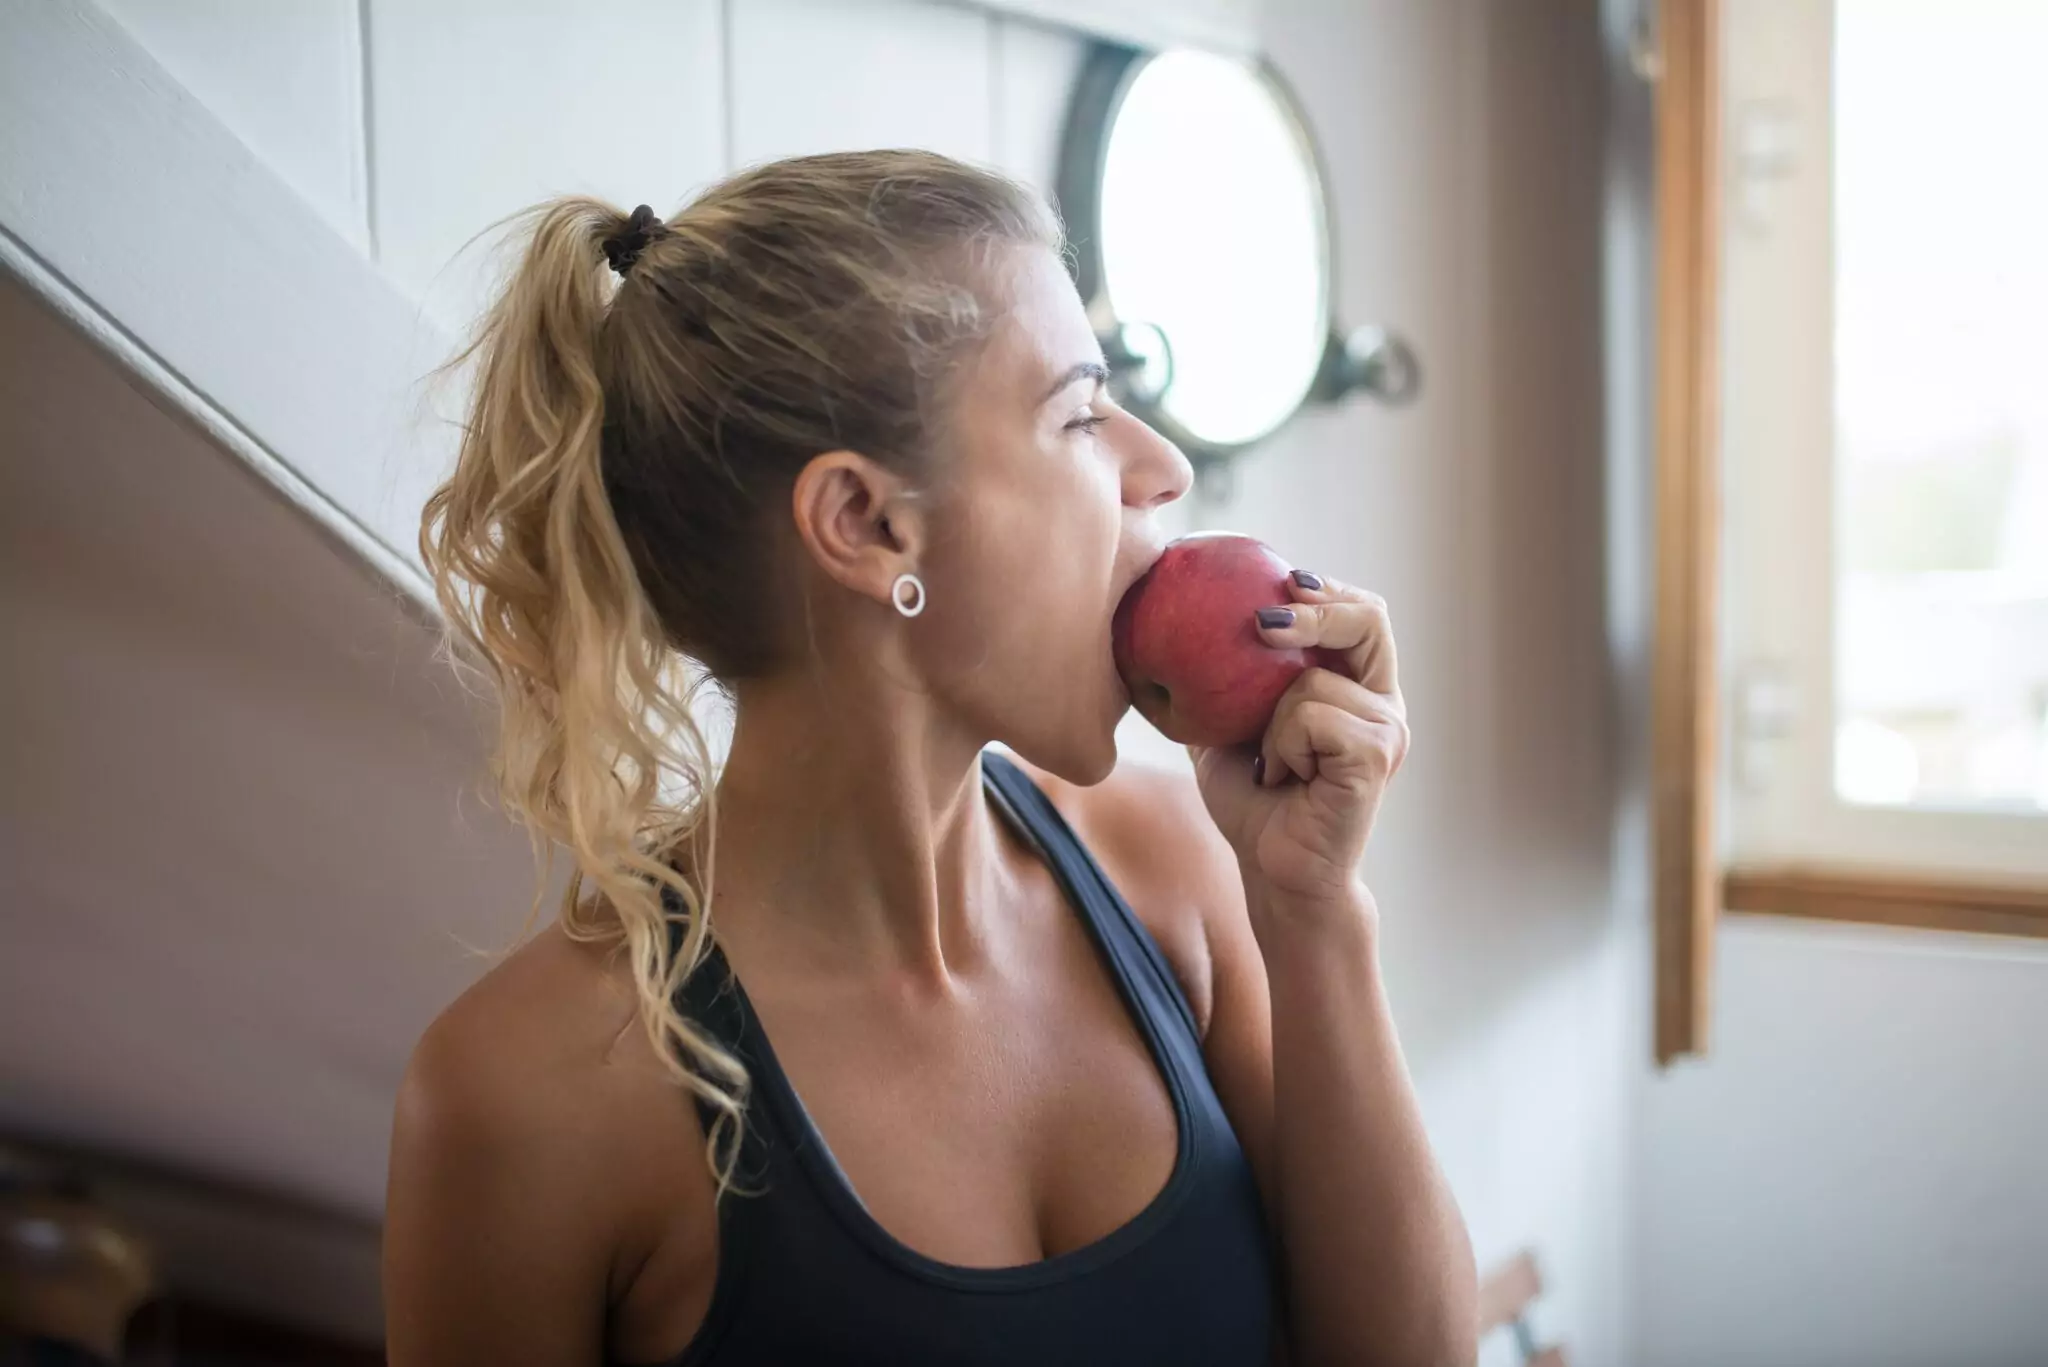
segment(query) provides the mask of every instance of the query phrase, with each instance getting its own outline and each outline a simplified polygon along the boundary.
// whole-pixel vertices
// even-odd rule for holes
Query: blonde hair
[[[709,748],[692,715],[691,659],[725,684],[777,670],[793,655],[787,615],[771,611],[787,581],[775,519],[800,468],[819,452],[849,448],[914,475],[921,471],[945,380],[992,321],[974,289],[985,246],[1059,244],[1059,228],[1039,197],[1003,177],[923,151],[880,151],[787,159],[732,176],[664,223],[588,198],[556,199],[515,219],[527,237],[521,261],[456,364],[474,366],[474,387],[455,471],[424,506],[420,544],[459,655],[482,666],[500,702],[500,731],[492,771],[505,808],[529,827],[540,850],[566,846],[576,861],[560,917],[573,939],[621,945],[655,1054],[714,1115],[705,1153],[722,1192],[731,1184],[749,1082],[743,1065],[675,1006],[678,989],[710,952],[715,783]],[[626,271],[615,285],[607,256],[618,254]],[[637,229],[637,257],[617,244]]]

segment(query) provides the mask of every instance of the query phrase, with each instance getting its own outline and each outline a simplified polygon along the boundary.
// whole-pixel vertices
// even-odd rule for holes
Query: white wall
[[[670,211],[728,170],[774,157],[842,148],[912,144],[998,165],[1049,187],[1068,85],[1087,46],[1082,36],[968,7],[916,0],[625,0],[596,12],[575,0],[533,0],[510,7],[473,0],[327,0],[281,6],[250,0],[105,0],[107,9],[169,75],[451,333],[459,333],[479,311],[499,267],[490,230],[499,219],[552,195],[579,192]]]
[[[1642,1335],[1635,1361],[1651,1367],[1767,1362],[1783,1367],[2016,1367],[2048,1361],[2048,1307],[2041,1294],[2048,1257],[2048,1088],[2041,1047],[2048,1034],[2048,946],[1921,932],[1736,918],[1720,933],[1712,1056],[1676,1069],[1648,1090],[1643,1131]]]
[[[104,6],[180,82],[319,212],[329,225],[359,247],[368,245],[368,190],[365,160],[361,16],[357,0],[105,0]]]
[[[1615,793],[1603,555],[1600,229],[1604,63],[1594,0],[1272,1],[1264,12],[1272,53],[1307,102],[1333,177],[1343,318],[1390,322],[1414,340],[1428,373],[1422,401],[1397,414],[1362,405],[1310,414],[1244,465],[1229,500],[1190,516],[1262,534],[1301,564],[1382,590],[1394,602],[1417,733],[1416,752],[1375,842],[1371,875],[1388,911],[1387,972],[1429,1121],[1486,1261],[1534,1245],[1556,1285],[1536,1319],[1591,1367],[1623,1362],[1624,1180],[1630,973],[1610,835]],[[744,0],[653,5],[612,33],[611,12],[537,1],[519,12],[361,1],[369,61],[362,150],[368,244],[383,275],[445,325],[458,328],[482,296],[484,265],[456,249],[494,218],[544,195],[576,187],[668,208],[713,174],[756,157],[886,141],[921,144],[992,160],[1048,184],[1066,89],[1085,49],[1080,39],[966,8],[899,1]],[[135,29],[169,64],[206,58],[218,69],[179,77],[196,91],[236,88],[255,45],[214,45],[164,36],[179,12],[159,5]],[[244,136],[261,156],[285,158],[293,139]]]
[[[377,255],[384,268],[449,329],[460,332],[485,301],[493,261],[490,238],[465,253],[464,246],[505,216],[553,194],[593,194],[631,207],[645,199],[667,211],[724,170],[724,78],[719,0],[625,0],[595,8],[575,0],[526,0],[510,6],[479,0],[364,0],[369,38],[370,144]]]

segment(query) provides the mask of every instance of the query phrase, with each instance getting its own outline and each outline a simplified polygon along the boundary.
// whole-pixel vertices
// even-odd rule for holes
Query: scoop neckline
[[[1084,893],[984,769],[983,785],[998,813],[1038,853],[1060,887],[1069,909],[1085,926],[1168,1091],[1175,1118],[1177,1156],[1162,1188],[1132,1217],[1091,1242],[1033,1262],[997,1267],[979,1267],[945,1262],[909,1246],[882,1225],[860,1197],[779,1061],[767,1032],[742,983],[714,941],[710,949],[739,1006],[767,1086],[760,1089],[790,1135],[797,1162],[841,1225],[866,1249],[908,1274],[957,1290],[995,1292],[1029,1290],[1065,1282],[1112,1263],[1142,1245],[1183,1203],[1195,1165],[1201,1129],[1194,1124],[1185,1077],[1157,1025],[1141,1006],[1142,999],[1124,957],[1117,952],[1097,918],[1084,909]]]

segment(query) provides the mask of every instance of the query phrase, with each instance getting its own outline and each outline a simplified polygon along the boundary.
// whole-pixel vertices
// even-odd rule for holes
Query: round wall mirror
[[[1069,118],[1057,191],[1074,245],[1078,282],[1118,380],[1118,395],[1197,459],[1224,458],[1272,434],[1311,397],[1332,398],[1388,378],[1390,337],[1369,350],[1336,337],[1333,327],[1331,231],[1320,161],[1297,103],[1270,68],[1192,49],[1147,53],[1103,46],[1084,70]]]

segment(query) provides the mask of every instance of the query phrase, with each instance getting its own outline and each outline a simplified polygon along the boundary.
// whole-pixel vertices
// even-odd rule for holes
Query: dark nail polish
[[[1295,618],[1295,611],[1289,607],[1271,607],[1258,609],[1256,615],[1259,626],[1266,629],[1282,629],[1293,625]]]
[[[1263,786],[1263,781],[1265,770],[1265,760],[1262,752],[1254,757],[1252,769],[1252,775],[1256,786]]]
[[[1320,591],[1324,586],[1323,581],[1320,576],[1310,572],[1299,570],[1295,570],[1290,573],[1293,580],[1300,588],[1311,591]]]

